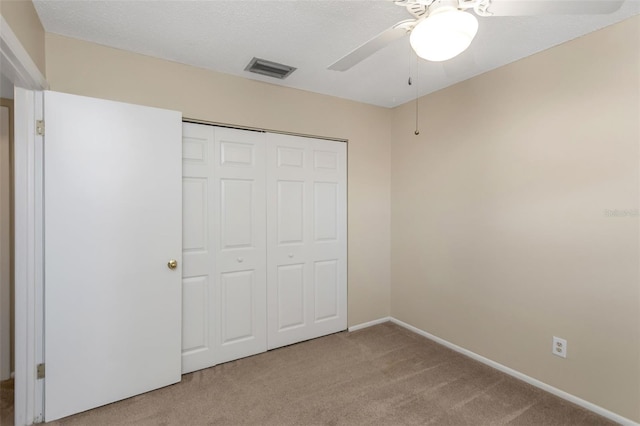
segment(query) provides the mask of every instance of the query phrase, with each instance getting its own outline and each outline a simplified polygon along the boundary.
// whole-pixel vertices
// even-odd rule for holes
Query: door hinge
[[[45,378],[45,364],[43,363],[37,365],[37,379],[41,379]]]
[[[44,126],[44,120],[36,120],[36,131],[37,135],[43,136],[44,134],[45,129]]]

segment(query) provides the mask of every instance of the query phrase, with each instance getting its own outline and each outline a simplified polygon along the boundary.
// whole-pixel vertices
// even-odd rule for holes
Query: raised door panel
[[[209,243],[207,233],[208,223],[208,195],[209,187],[207,177],[183,177],[183,250],[188,253],[201,252],[207,252]]]
[[[304,180],[293,181],[281,180],[276,181],[277,193],[277,216],[276,220],[277,230],[277,243],[279,246],[288,245],[300,245],[304,243],[304,231],[305,219],[304,215],[305,205],[305,184]]]
[[[278,267],[277,276],[277,302],[278,306],[276,308],[278,315],[277,329],[279,332],[296,328],[302,327],[306,324],[305,289],[305,264],[293,264],[291,265],[282,265]]]
[[[183,279],[183,291],[182,295],[183,309],[182,336],[182,345],[183,357],[191,355],[208,349],[210,345],[208,334],[209,323],[208,318],[208,310],[207,301],[209,297],[208,284],[208,277],[204,276]]]
[[[251,179],[223,179],[220,180],[221,214],[221,250],[225,251],[237,249],[250,248],[254,248],[254,217],[256,213],[254,203],[254,188],[256,184],[255,180]]]
[[[220,166],[248,168],[255,166],[255,154],[256,148],[255,144],[250,142],[248,143],[236,141],[230,141],[224,140],[220,142]],[[238,131],[230,131],[234,132],[236,137],[239,135]],[[220,130],[221,132],[225,132],[225,130]]]
[[[276,167],[281,168],[292,168],[303,169],[305,164],[304,157],[305,159],[305,150],[301,148],[280,146],[276,148]]]
[[[215,324],[218,303],[215,279],[215,245],[216,236],[214,228],[215,216],[214,200],[216,196],[213,169],[215,165],[214,133],[212,127],[183,122],[182,156],[183,190],[182,206],[183,212],[183,247],[182,292],[183,319],[182,332],[182,374],[216,365],[217,361],[218,330]]]
[[[217,236],[216,261],[219,268],[217,278],[219,284],[218,293],[221,301],[217,325],[220,337],[219,363],[266,351],[266,255],[265,180],[265,133],[219,128],[215,128],[215,149],[219,159],[214,170],[216,185],[221,195],[216,198],[218,217],[215,222]]]
[[[338,152],[333,151],[315,150],[314,149],[313,154],[314,169],[327,171],[338,172],[339,162],[339,156]]]
[[[314,322],[319,322],[336,319],[339,314],[339,270],[339,259],[322,260],[314,262]]]
[[[338,203],[338,182],[319,182],[315,181],[313,185],[314,201],[313,220],[314,218],[314,241],[319,242],[330,241],[335,242],[338,238],[338,222],[339,218]]]
[[[221,284],[222,296],[222,303],[221,307],[222,319],[221,324],[222,334],[221,341],[222,345],[229,345],[244,341],[256,339],[254,314],[255,308],[254,304],[256,289],[254,284],[255,278],[255,271],[250,270],[248,271],[242,271],[226,273],[222,274]]]

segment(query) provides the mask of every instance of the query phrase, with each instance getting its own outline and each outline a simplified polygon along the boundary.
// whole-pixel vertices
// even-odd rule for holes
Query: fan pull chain
[[[415,108],[415,129],[414,133],[416,136],[420,134],[419,127],[418,116],[419,118],[419,110],[418,105],[419,101],[418,96],[416,93]]]
[[[416,82],[415,87],[416,92],[415,107],[415,128],[414,135],[418,136],[420,134],[419,127],[419,95],[418,84],[419,64],[419,60],[416,54],[416,71],[415,78]]]
[[[415,86],[416,90],[415,109],[415,115],[416,113],[415,120],[416,120],[415,125],[415,129],[414,133],[416,136],[419,135],[418,110],[418,96],[419,92],[418,89],[418,68],[419,62],[418,56],[414,54],[413,50],[409,47],[409,73],[410,75],[407,82],[409,87],[413,85],[413,80],[411,75],[412,73],[412,60],[415,55]]]

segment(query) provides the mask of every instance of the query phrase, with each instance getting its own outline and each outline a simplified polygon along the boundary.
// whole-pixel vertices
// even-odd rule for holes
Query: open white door
[[[44,162],[45,248],[45,420],[50,421],[180,381],[181,361],[181,114],[177,112],[45,91],[45,121],[46,125]],[[177,259],[178,267],[170,270],[168,262]]]

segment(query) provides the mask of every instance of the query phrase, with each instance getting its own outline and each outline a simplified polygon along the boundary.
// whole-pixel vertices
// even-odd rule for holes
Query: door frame
[[[15,345],[14,408],[16,425],[21,426],[43,421],[43,380],[37,380],[37,364],[43,361],[43,254],[42,250],[43,242],[42,225],[43,221],[42,182],[43,167],[42,156],[43,137],[36,134],[36,120],[43,119],[42,90],[48,89],[48,83],[4,18],[0,14],[0,60],[3,66],[3,72],[14,85],[14,142],[15,260]]]

